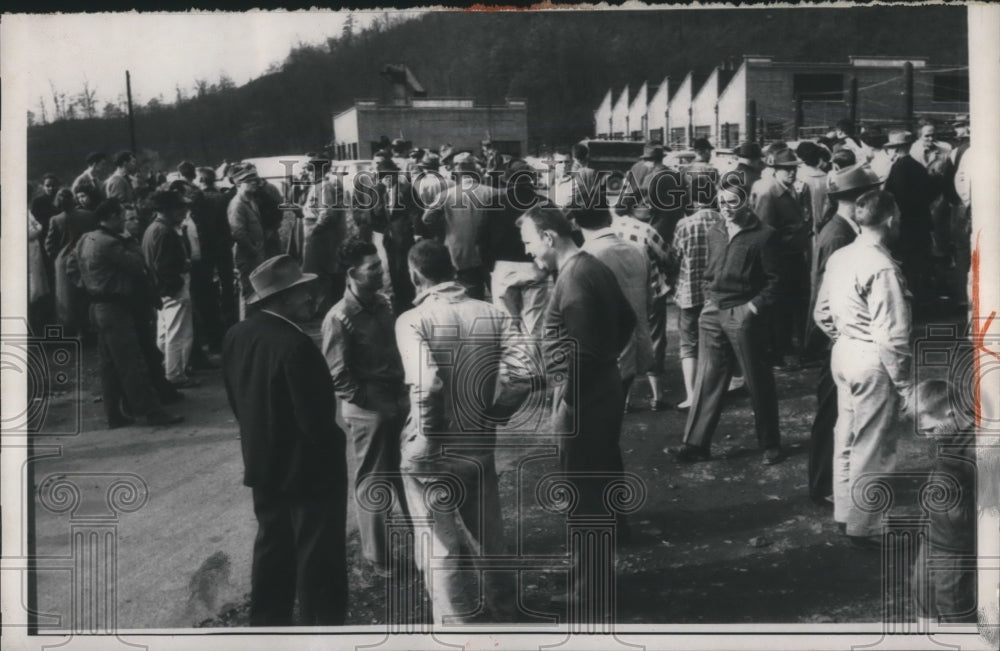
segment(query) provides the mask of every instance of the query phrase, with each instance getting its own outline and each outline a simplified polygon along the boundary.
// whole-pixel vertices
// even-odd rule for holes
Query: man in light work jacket
[[[834,520],[845,525],[846,534],[856,546],[880,549],[882,538],[882,513],[863,510],[854,497],[862,477],[893,472],[897,458],[898,429],[893,426],[898,413],[909,411],[913,402],[911,372],[912,355],[910,341],[911,319],[910,298],[901,271],[889,252],[889,245],[899,232],[899,212],[890,193],[874,190],[858,198],[855,219],[862,230],[853,243],[835,252],[829,259],[814,313],[816,322],[834,343],[831,359],[831,368],[838,392],[838,415],[834,438]]]
[[[708,230],[708,260],[704,274],[705,300],[699,320],[699,353],[693,400],[686,424],[683,447],[672,450],[681,462],[690,462],[709,459],[711,439],[720,418],[723,398],[732,374],[731,355],[735,354],[744,373],[753,408],[758,445],[764,449],[764,464],[779,463],[785,457],[781,447],[777,400],[773,373],[765,357],[765,347],[768,312],[775,302],[780,286],[779,237],[776,231],[762,222],[747,203],[747,189],[742,173],[725,174],[720,182],[718,200],[724,220]]]

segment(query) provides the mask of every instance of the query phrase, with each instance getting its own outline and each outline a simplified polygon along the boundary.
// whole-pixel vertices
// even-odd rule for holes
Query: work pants
[[[381,571],[388,569],[388,552],[386,523],[387,513],[376,508],[387,496],[392,499],[397,513],[406,514],[406,498],[399,474],[400,460],[400,433],[409,407],[406,397],[399,398],[371,389],[367,392],[368,400],[365,408],[341,400],[341,413],[347,426],[347,432],[352,442],[355,461],[355,494],[359,532],[363,557]],[[365,508],[370,504],[374,508]]]
[[[878,347],[874,344],[841,336],[834,344],[831,363],[833,377],[837,387],[838,414],[834,437],[834,520],[846,524],[846,533],[851,536],[865,536],[882,535],[881,513],[868,513],[857,504],[862,495],[854,492],[862,475],[873,473],[885,475],[893,472],[896,466],[898,433],[894,427],[899,396],[879,359]]]
[[[160,405],[151,383],[149,370],[140,345],[138,330],[130,307],[122,304],[103,302],[97,302],[90,305],[90,319],[97,331],[98,348],[100,357],[100,376],[103,408],[110,422],[122,418],[121,406],[123,396],[134,416],[144,416],[157,409]]]
[[[775,383],[765,352],[767,314],[754,315],[748,304],[722,309],[713,303],[706,303],[699,318],[698,359],[693,398],[686,423],[684,440],[686,444],[708,450],[722,411],[722,402],[732,376],[734,356],[743,372],[754,412],[755,430],[759,447],[765,449],[780,446],[780,433]]]
[[[975,623],[977,619],[977,583],[976,552],[974,548],[962,550],[935,545],[926,537],[921,545],[913,570],[913,597],[918,616],[937,619],[940,623]]]
[[[521,319],[523,333],[527,334],[540,335],[545,310],[547,306],[550,287],[550,282],[546,274],[532,262],[520,262],[499,260],[495,263],[491,276],[491,294],[494,305],[508,313],[513,317]]]
[[[213,279],[214,269],[210,263],[203,261],[192,261],[190,293],[194,317],[194,340],[197,347],[208,345],[214,348],[218,348],[225,332],[222,316],[222,307],[219,293]]]
[[[616,364],[601,368],[581,369],[578,396],[568,396],[560,387],[554,399],[555,408],[553,426],[559,438],[560,465],[562,473],[570,473],[568,479],[578,495],[574,510],[567,515],[571,518],[611,518],[614,514],[609,511],[605,498],[608,484],[624,474],[624,467],[620,444],[625,394]],[[592,594],[588,587],[607,582],[608,577],[602,575],[614,571],[614,560],[601,559],[595,564],[579,557],[574,559],[568,587],[571,604],[570,613],[591,613],[595,604],[601,602],[601,596]],[[615,520],[618,527],[624,527],[624,519],[616,516]]]
[[[173,383],[180,382],[186,379],[186,370],[193,343],[193,318],[190,293],[190,278],[185,273],[183,286],[176,296],[166,296],[161,298],[163,305],[159,311],[157,327],[158,347],[164,355],[164,367],[167,380]]]
[[[436,627],[458,625],[472,621],[486,610],[497,622],[511,619],[516,598],[509,572],[484,570],[483,557],[503,555],[503,527],[494,455],[492,450],[488,453],[476,452],[460,452],[462,457],[475,456],[476,462],[445,461],[440,471],[444,481],[461,481],[463,499],[454,509],[455,496],[439,500],[429,499],[424,492],[437,481],[434,473],[403,471],[403,484],[415,531],[415,558],[433,607],[433,620]],[[431,536],[422,535],[421,529],[429,524]],[[431,497],[438,491],[430,487]]]
[[[415,289],[410,279],[407,260],[408,254],[414,243],[414,236],[412,223],[406,216],[393,218],[389,223],[383,240],[388,260],[388,270],[391,280],[393,293],[392,302],[394,311],[397,315],[412,308],[412,302],[415,297]]]
[[[837,389],[830,366],[830,354],[821,363],[819,380],[816,391],[817,401],[817,408],[811,431],[808,465],[808,485],[810,498],[818,504],[833,493],[833,464],[834,432],[838,416]]]
[[[347,609],[346,534],[346,485],[331,494],[291,497],[260,489],[253,489],[254,512],[259,524],[253,552],[251,584],[250,626],[290,626],[296,595],[299,603],[300,626],[335,626],[344,624]]]

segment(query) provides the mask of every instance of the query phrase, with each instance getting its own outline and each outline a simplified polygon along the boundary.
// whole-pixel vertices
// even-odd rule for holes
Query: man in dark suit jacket
[[[250,622],[252,626],[292,625],[293,603],[298,596],[301,626],[343,625],[347,598],[345,543],[347,474],[344,433],[336,423],[334,388],[324,357],[309,336],[296,325],[312,316],[312,299],[307,283],[317,278],[312,274],[303,274],[292,257],[281,254],[264,262],[249,275],[254,291],[246,304],[259,306],[259,311],[230,329],[223,342],[224,381],[229,403],[240,425],[242,453],[245,467],[244,484],[252,488],[258,531],[254,546],[251,588]]]
[[[900,236],[892,251],[893,255],[900,263],[908,288],[917,300],[924,298],[925,278],[931,259],[931,235],[932,225],[930,207],[933,197],[933,187],[927,171],[922,164],[912,158],[908,152],[912,141],[909,131],[892,131],[884,147],[893,162],[884,189],[893,195],[900,212]]]

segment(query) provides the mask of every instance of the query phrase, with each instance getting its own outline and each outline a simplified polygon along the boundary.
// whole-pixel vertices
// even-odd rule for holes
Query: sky
[[[347,14],[338,12],[254,12],[243,13],[38,15],[30,18],[32,52],[22,54],[30,64],[24,68],[28,90],[28,109],[40,116],[39,102],[44,100],[49,120],[53,117],[52,87],[70,96],[80,93],[86,80],[96,92],[98,111],[109,101],[114,102],[125,93],[125,70],[130,70],[134,101],[144,104],[151,98],[161,95],[166,103],[174,102],[178,83],[187,96],[193,94],[195,79],[205,79],[214,84],[224,72],[239,86],[265,73],[271,64],[282,62],[292,48],[301,42],[311,44],[324,43],[328,37],[340,37]],[[381,13],[355,12],[355,24],[357,31],[371,24]]]

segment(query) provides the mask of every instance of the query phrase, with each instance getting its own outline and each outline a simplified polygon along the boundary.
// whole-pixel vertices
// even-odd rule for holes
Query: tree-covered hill
[[[658,83],[667,75],[679,82],[690,69],[703,74],[731,56],[737,61],[744,54],[768,54],[785,60],[844,61],[850,54],[928,56],[932,64],[965,64],[968,59],[966,13],[963,7],[931,6],[806,10],[686,10],[664,11],[430,13],[416,19],[389,25],[378,24],[359,33],[332,34],[325,45],[297,47],[280,67],[240,87],[201,87],[193,97],[166,104],[158,100],[140,108],[136,123],[138,147],[153,153],[164,170],[187,158],[199,164],[216,164],[222,160],[320,150],[331,138],[331,114],[350,106],[356,98],[385,98],[388,88],[378,72],[385,63],[406,63],[431,96],[462,96],[499,104],[507,96],[527,99],[530,146],[565,144],[593,133],[592,113],[610,86],[618,93],[625,84]],[[66,177],[78,172],[86,152],[128,148],[128,121],[122,117],[95,118],[65,119],[28,128],[28,170],[32,179],[49,170]]]

